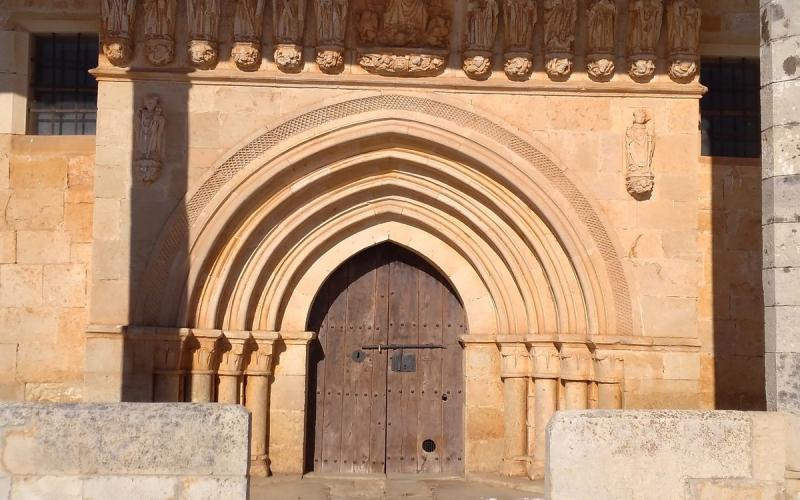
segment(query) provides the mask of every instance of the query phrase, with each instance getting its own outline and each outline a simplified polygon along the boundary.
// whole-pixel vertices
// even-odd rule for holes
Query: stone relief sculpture
[[[504,31],[504,70],[511,79],[522,79],[528,76],[532,69],[532,54],[531,49],[534,26],[537,21],[536,5],[534,0],[504,0],[503,9]]]
[[[261,40],[265,0],[236,0],[234,21],[233,25],[234,33],[234,42],[231,53],[234,62],[241,70],[250,71],[258,68],[262,59],[261,46]]]
[[[442,72],[445,67],[445,60],[443,56],[428,54],[362,54],[359,61],[360,66],[372,73],[387,76],[433,76]]]
[[[630,65],[629,73],[633,79],[645,79],[653,76],[655,69],[656,48],[660,35],[662,20],[662,0],[631,0],[628,6],[628,27],[627,46]]]
[[[349,0],[316,0],[317,44],[316,61],[321,71],[328,73],[338,73],[344,68],[344,46],[347,23]]]
[[[633,123],[626,131],[625,141],[626,161],[625,179],[628,192],[635,198],[640,199],[646,197],[651,193],[654,186],[654,175],[652,169],[652,163],[655,147],[655,134],[648,125],[650,121],[650,117],[646,109],[637,109],[633,115]]]
[[[466,49],[464,53],[463,68],[466,74],[472,78],[478,79],[487,77],[491,74],[492,66],[491,53],[497,31],[499,15],[499,7],[496,0],[471,0],[467,8],[466,23]]]
[[[571,74],[573,62],[573,47],[577,17],[576,8],[576,0],[544,0],[544,14],[545,20],[544,35],[546,70],[550,77],[556,79],[565,79]]]
[[[218,62],[218,31],[220,12],[220,5],[219,0],[187,0],[187,11],[189,42],[188,47],[188,53],[191,64],[201,69],[212,69]]]
[[[587,16],[587,71],[590,76],[597,79],[606,79],[612,76],[615,69],[614,54],[615,50],[616,4],[614,0],[594,0],[588,5]]]
[[[276,45],[274,55],[275,61],[279,69],[288,72],[298,72],[303,66],[303,38],[305,23],[305,0],[273,0],[273,26]]]
[[[151,183],[158,179],[162,169],[165,141],[165,130],[166,120],[157,95],[150,95],[144,98],[143,106],[137,110],[135,136],[135,155],[134,164],[141,180],[146,183]]]
[[[135,15],[135,0],[101,0],[101,31],[102,49],[109,62],[116,66],[127,66],[132,58],[134,46],[132,39]]]
[[[177,0],[144,0],[143,4],[144,10],[144,31],[146,59],[155,66],[167,65],[174,60],[174,40]]]
[[[676,80],[681,81],[689,80],[697,74],[697,62],[702,11],[696,0],[672,0],[667,7],[667,42],[670,59],[670,76]]]

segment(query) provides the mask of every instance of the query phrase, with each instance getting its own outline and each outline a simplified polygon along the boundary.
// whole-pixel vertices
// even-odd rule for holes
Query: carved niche
[[[148,61],[155,66],[163,66],[173,61],[174,55],[175,37],[174,39],[177,0],[143,0],[144,18],[145,55]]]
[[[280,70],[287,72],[297,72],[301,70],[303,65],[303,39],[305,24],[305,0],[273,0],[273,26],[276,45],[274,53],[275,62]]]
[[[667,42],[670,60],[669,75],[677,81],[689,81],[697,74],[697,61],[702,11],[696,0],[672,0],[667,6]]]
[[[109,62],[116,66],[127,66],[132,58],[134,46],[132,39],[135,16],[135,0],[101,0],[101,29],[102,49]]]
[[[231,50],[231,55],[237,67],[245,71],[252,71],[257,69],[260,65],[262,57],[261,46],[261,41],[265,0],[236,0],[233,26],[234,34],[234,43]]]
[[[655,135],[650,123],[651,119],[647,110],[638,108],[633,115],[633,123],[627,128],[625,138],[626,165],[625,174],[626,188],[630,195],[637,199],[644,199],[648,197],[654,188],[654,176],[652,168],[652,162],[655,149]]]
[[[662,0],[630,0],[628,7],[628,22],[627,45],[630,66],[629,71],[630,76],[637,80],[651,78],[655,72],[656,48],[660,35],[662,20]]]
[[[160,177],[163,161],[165,141],[165,132],[166,120],[157,95],[149,95],[144,98],[143,105],[137,111],[136,117],[134,166],[141,180],[146,183],[152,183]]]
[[[359,51],[359,63],[361,67],[370,72],[383,75],[402,76],[432,76],[444,71],[449,43],[451,23],[450,1],[442,0],[360,0],[354,16],[360,46],[374,47]]]
[[[503,7],[504,35],[504,70],[508,77],[515,80],[526,78],[532,72],[532,42],[534,26],[537,21],[537,15],[536,4],[534,0],[504,0]]]
[[[613,76],[615,69],[614,55],[615,51],[616,16],[617,10],[615,0],[591,0],[587,12],[587,73],[594,79],[607,79]]]
[[[492,72],[492,47],[494,43],[498,27],[499,15],[499,7],[496,0],[471,0],[468,5],[466,16],[466,39],[463,63],[463,69],[468,76],[477,79],[487,78]]]
[[[573,47],[577,17],[576,6],[576,0],[544,0],[544,13],[545,21],[544,34],[546,71],[551,78],[560,80],[568,78],[572,71],[574,52]]]
[[[220,13],[220,0],[187,0],[187,15],[189,40],[187,49],[190,63],[201,69],[211,69],[218,63],[218,33]]]
[[[317,43],[316,50],[316,62],[321,71],[331,74],[341,72],[344,66],[344,48],[349,7],[349,0],[315,0],[316,12]]]

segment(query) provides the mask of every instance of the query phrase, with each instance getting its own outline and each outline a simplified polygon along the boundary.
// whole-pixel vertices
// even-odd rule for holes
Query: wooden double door
[[[466,320],[462,305],[446,279],[433,267],[417,255],[396,245],[386,243],[370,248],[353,257],[334,272],[323,285],[315,301],[309,322],[318,337],[311,345],[310,356],[306,470],[325,473],[424,473],[459,474],[463,472],[464,427],[463,423],[464,383],[460,335],[466,332]]]

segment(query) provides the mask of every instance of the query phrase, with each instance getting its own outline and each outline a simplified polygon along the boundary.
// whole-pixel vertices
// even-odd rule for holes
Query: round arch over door
[[[341,265],[328,277],[315,298],[308,329],[318,332],[318,338],[311,345],[305,470],[328,473],[428,473],[461,474],[464,470],[464,381],[462,351],[458,338],[467,331],[464,308],[449,282],[432,266],[417,254],[392,243],[382,243],[360,252]]]

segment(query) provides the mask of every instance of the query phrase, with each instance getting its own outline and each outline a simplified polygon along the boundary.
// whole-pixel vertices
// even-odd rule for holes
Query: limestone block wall
[[[0,405],[0,455],[4,458],[0,467],[0,498],[12,500],[37,498],[82,499],[98,498],[199,499],[240,499],[247,497],[248,436],[249,413],[241,407],[228,405],[150,404],[89,404],[67,405],[8,403]]]
[[[759,24],[758,14],[759,4],[758,0],[700,0],[700,4],[703,10],[701,38],[701,53],[704,55],[730,57],[759,57],[756,48],[758,44],[759,30]]]
[[[88,317],[88,280],[91,258],[94,156],[94,137],[21,136],[3,135],[0,139],[0,399],[38,401],[80,401],[82,397],[84,332]]]
[[[594,411],[590,412],[560,412],[552,419],[547,431],[547,467],[545,484],[547,499],[560,500],[581,498],[606,499],[668,499],[683,500],[731,498],[786,498],[784,494],[795,492],[793,479],[797,465],[797,417],[785,414],[750,412],[625,411],[621,412]]]

